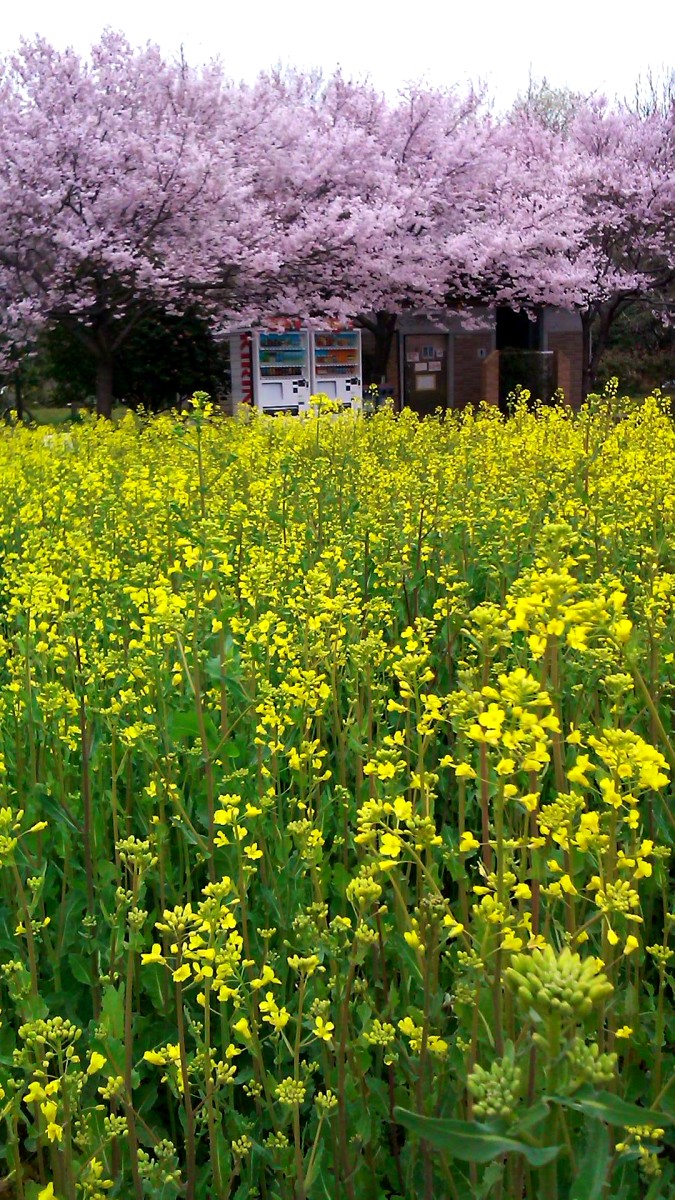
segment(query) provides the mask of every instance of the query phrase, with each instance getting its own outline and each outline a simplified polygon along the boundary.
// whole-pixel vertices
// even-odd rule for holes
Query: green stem
[[[185,1134],[186,1164],[186,1200],[196,1200],[196,1147],[194,1111],[192,1105],[188,1068],[183,1004],[182,985],[178,981],[175,985],[175,996],[179,1049],[186,1125]]]
[[[124,1050],[125,1110],[131,1170],[135,1200],[143,1200],[143,1186],[139,1171],[138,1154],[138,1140],[136,1128],[135,1114],[132,1101],[133,1083],[133,1002],[134,952],[130,945],[128,949],[125,993]]]
[[[23,884],[16,864],[12,862],[12,869],[16,885],[25,928],[31,983],[31,990],[33,997],[37,997],[39,993],[36,951],[31,916]]]
[[[204,1007],[204,1036],[206,1065],[205,1066],[206,1104],[209,1135],[209,1147],[214,1186],[218,1200],[222,1200],[223,1190],[218,1151],[216,1140],[216,1132],[211,1055],[211,1011],[210,1007],[211,985],[210,980],[206,980],[205,984]]]

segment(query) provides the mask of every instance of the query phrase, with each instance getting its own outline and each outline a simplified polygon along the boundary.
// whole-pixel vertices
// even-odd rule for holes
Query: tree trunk
[[[24,412],[23,401],[23,391],[21,375],[19,370],[17,370],[14,377],[15,397],[15,403],[17,418],[17,422],[20,423],[23,421]]]
[[[611,300],[597,306],[595,310],[589,309],[581,313],[582,325],[583,364],[582,395],[584,399],[595,386],[602,357],[607,347],[610,332],[617,318],[629,302],[630,296],[616,296]]]
[[[582,332],[582,403],[586,401],[593,385],[593,380],[591,374],[591,327],[593,319],[593,314],[589,309],[581,312]]]
[[[600,310],[599,319],[596,323],[590,357],[589,368],[590,376],[594,386],[601,360],[609,340],[609,335],[617,316],[625,306],[624,302],[620,299],[616,299]]]
[[[374,341],[374,348],[372,365],[374,378],[372,382],[377,382],[378,387],[386,382],[387,368],[392,345],[396,330],[397,318],[396,314],[379,311],[369,316],[359,316],[358,321],[361,326],[372,333]]]
[[[374,365],[380,384],[385,384],[389,359],[396,328],[397,318],[394,314],[379,311],[376,315],[376,322],[374,331],[375,337],[375,350]]]
[[[113,362],[111,356],[102,356],[97,358],[96,365],[96,410],[98,415],[110,419],[112,414],[113,400]]]

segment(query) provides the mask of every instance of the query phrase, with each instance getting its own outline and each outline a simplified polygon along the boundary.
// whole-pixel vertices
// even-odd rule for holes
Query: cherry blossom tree
[[[86,64],[73,51],[58,52],[41,39],[22,45],[19,53],[3,64],[0,80],[0,285],[4,330],[10,339],[26,342],[44,324],[67,326],[96,362],[98,411],[109,414],[113,395],[113,364],[116,351],[150,306],[160,303],[177,312],[196,289],[244,294],[248,275],[255,274],[261,255],[271,268],[262,207],[257,201],[249,168],[237,161],[236,138],[224,138],[223,88],[219,73],[212,69],[196,75],[183,63],[167,64],[154,46],[134,52],[122,36],[106,33]]]
[[[219,326],[253,321],[271,313],[317,320],[352,315],[391,290],[395,255],[401,258],[401,215],[410,198],[387,165],[375,135],[325,103],[325,91],[308,75],[262,76],[254,86],[229,84],[215,66],[196,74],[183,63],[167,64],[154,46],[135,53],[119,35],[106,34],[86,63],[71,51],[58,52],[40,40],[26,44],[5,64],[0,77],[0,98],[5,116],[0,130],[0,296],[3,301],[3,332],[16,343],[27,343],[42,324],[66,326],[96,362],[98,411],[111,412],[114,356],[139,321],[159,304],[174,313],[196,305]]]
[[[490,168],[481,190],[477,214],[465,231],[453,235],[446,250],[458,276],[450,289],[471,298],[517,307],[554,306],[574,309],[583,302],[594,265],[592,249],[582,243],[587,221],[581,197],[571,185],[576,149],[556,130],[525,111],[516,111],[496,125],[492,134]]]
[[[260,76],[250,101],[263,117],[246,150],[255,174],[256,197],[264,200],[274,231],[274,244],[278,259],[274,301],[281,312],[311,320],[352,317],[365,304],[373,308],[385,300],[398,304],[397,260],[406,257],[405,293],[412,287],[413,264],[410,249],[405,246],[406,225],[425,202],[408,182],[400,178],[382,140],[381,129],[388,116],[386,103],[369,85],[347,84],[337,75],[326,82],[293,72]]]
[[[643,113],[611,109],[602,102],[590,102],[580,110],[569,132],[575,160],[569,184],[582,203],[585,225],[579,240],[579,253],[592,255],[593,267],[581,309],[584,336],[585,392],[592,385],[611,329],[617,318],[628,306],[637,302],[651,305],[656,313],[665,313],[675,280],[675,105]]]
[[[351,82],[337,74],[327,82],[321,103],[335,123],[343,122],[361,131],[374,151],[369,172],[362,173],[361,185],[371,206],[376,197],[389,207],[376,213],[377,252],[362,261],[358,292],[364,299],[358,317],[359,323],[373,334],[375,341],[375,375],[384,375],[399,312],[437,310],[445,305],[449,278],[456,280],[455,266],[446,252],[447,238],[465,231],[479,219],[481,190],[489,176],[490,129],[478,93],[461,96],[452,89],[436,90],[417,85],[407,87],[389,104],[370,87]]]
[[[592,325],[599,331],[587,365],[593,371],[612,321],[624,305],[639,296],[655,304],[672,284],[675,268],[673,110],[613,112],[599,102],[577,100],[555,121],[532,102],[496,119],[480,94],[412,85],[390,102],[368,84],[292,71],[264,73],[253,85],[230,83],[215,64],[195,72],[183,62],[167,63],[155,47],[134,51],[122,36],[107,32],[85,61],[71,51],[57,51],[38,38],[0,65],[0,338],[8,361],[45,326],[68,329],[95,362],[99,412],[111,412],[115,355],[150,312],[197,313],[221,329],[282,315],[321,325],[329,318],[356,319],[375,333],[380,369],[384,370],[398,313],[483,304],[554,305],[581,310],[587,338]]]

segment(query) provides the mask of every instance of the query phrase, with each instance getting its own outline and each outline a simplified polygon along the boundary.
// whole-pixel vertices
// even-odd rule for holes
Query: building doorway
[[[496,341],[499,354],[499,407],[502,412],[507,413],[511,410],[512,398],[517,388],[524,388],[530,393],[531,399],[549,403],[556,387],[554,354],[545,351],[543,311],[539,308],[531,316],[524,310],[517,311],[504,307],[498,307],[496,318]]]
[[[529,351],[543,351],[543,312],[538,308],[531,317],[526,310],[516,310],[505,307],[498,307],[496,314],[496,346],[497,350],[514,349]]]
[[[403,348],[404,366],[404,403],[422,416],[433,414],[439,407],[445,412],[449,406],[448,350],[449,340],[446,334],[424,334],[405,334]]]

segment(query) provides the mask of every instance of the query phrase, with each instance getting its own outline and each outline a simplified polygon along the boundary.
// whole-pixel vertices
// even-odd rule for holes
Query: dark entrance
[[[509,398],[518,386],[530,392],[531,400],[540,400],[546,403],[550,402],[556,387],[555,372],[555,355],[543,350],[544,340],[543,315],[540,309],[531,318],[526,311],[517,311],[507,308],[498,308],[496,320],[496,338],[499,355],[499,408],[506,413],[509,408]]]
[[[525,310],[516,311],[506,307],[498,307],[496,317],[496,350],[513,349],[532,351],[537,351],[543,349],[543,324],[541,311],[537,311],[531,318]]]
[[[404,403],[422,415],[431,415],[439,408],[446,412],[449,403],[448,386],[448,336],[443,334],[416,334],[404,336]]]

